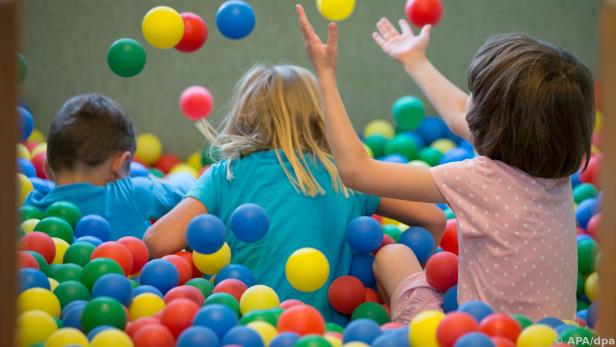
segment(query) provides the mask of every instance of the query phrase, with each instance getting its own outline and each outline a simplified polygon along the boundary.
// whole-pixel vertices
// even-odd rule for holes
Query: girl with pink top
[[[594,94],[592,76],[588,69],[572,55],[556,47],[521,34],[508,34],[492,37],[479,49],[467,72],[470,96],[447,80],[427,59],[425,51],[429,41],[430,26],[423,27],[418,35],[414,34],[405,20],[400,21],[400,32],[386,19],[380,19],[373,37],[382,50],[396,60],[419,86],[454,133],[472,142],[479,156],[474,159],[429,168],[376,161],[368,157],[352,126],[338,91],[336,78],[338,27],[330,23],[328,43],[321,43],[301,8],[297,7],[306,48],[316,72],[322,92],[328,138],[342,179],[346,186],[369,194],[433,203],[448,203],[456,214],[459,225],[459,259],[458,302],[481,300],[498,311],[524,314],[534,319],[550,316],[571,320],[575,316],[577,267],[575,217],[569,176],[589,161],[594,117]],[[407,324],[416,314],[426,309],[440,309],[441,295],[428,285],[421,267],[412,251],[404,245],[390,245],[379,252],[375,262],[375,272],[381,289],[391,302],[393,320]]]

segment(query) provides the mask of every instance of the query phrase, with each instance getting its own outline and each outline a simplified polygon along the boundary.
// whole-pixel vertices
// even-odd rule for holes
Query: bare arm
[[[168,213],[155,222],[147,231],[144,237],[144,241],[148,247],[151,257],[156,258],[182,250],[186,247],[186,229],[189,222],[198,215],[207,213],[207,209],[201,202],[196,199],[188,197],[184,199]]]
[[[382,216],[394,219],[408,225],[415,226],[420,226],[425,228],[431,232],[437,244],[439,244],[446,224],[445,216],[441,209],[432,204],[420,203],[394,199],[382,198],[377,213]]]

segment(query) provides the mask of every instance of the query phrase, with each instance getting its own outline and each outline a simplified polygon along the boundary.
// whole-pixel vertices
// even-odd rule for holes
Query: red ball
[[[154,167],[160,170],[164,173],[167,174],[172,168],[178,164],[182,163],[182,159],[177,156],[172,154],[163,154],[159,159],[154,165]]]
[[[120,243],[125,246],[129,250],[132,255],[133,260],[132,273],[130,274],[138,274],[144,265],[148,262],[149,258],[149,251],[146,245],[142,240],[131,236],[127,236],[116,240]]]
[[[586,232],[595,240],[598,241],[600,236],[601,217],[601,213],[594,214],[591,218],[588,223]]]
[[[376,214],[374,214],[370,217],[374,219],[380,224],[382,223],[382,217]]]
[[[160,325],[160,321],[157,319],[153,317],[143,317],[129,323],[126,327],[125,332],[132,338],[134,338],[135,334],[142,328],[148,325]]]
[[[19,242],[19,250],[27,250],[36,251],[44,257],[48,264],[51,264],[54,259],[56,252],[55,244],[50,236],[42,232],[36,231],[29,233],[22,237]]]
[[[582,235],[586,234],[585,230],[578,226],[576,226],[576,235]]]
[[[585,170],[581,169],[579,173],[580,173],[580,181],[586,183],[590,183],[596,186],[600,186],[600,182],[599,178],[601,167],[602,159],[602,155],[598,154],[596,155],[592,155],[589,161],[588,165]]]
[[[459,254],[458,249],[458,242],[457,223],[457,219],[451,219],[447,220],[445,229],[440,243],[440,247],[445,251],[453,253],[457,255]]]
[[[406,3],[405,10],[407,18],[417,27],[422,27],[427,24],[436,25],[439,21],[442,15],[442,4],[441,0],[408,0]]]
[[[366,288],[366,293],[364,302],[371,302],[382,303],[382,302],[379,297],[377,292],[371,288]]]
[[[37,177],[41,178],[46,179],[47,177],[45,170],[46,163],[47,159],[47,154],[44,152],[37,154],[31,158],[31,162],[35,168]]]
[[[452,347],[460,337],[470,332],[478,331],[479,327],[474,317],[464,312],[453,312],[446,315],[439,324],[437,330],[437,340],[441,347]]]
[[[295,306],[301,305],[305,305],[305,303],[299,300],[295,299],[288,299],[282,302],[281,301],[280,307],[285,310]]]
[[[32,152],[40,143],[36,141],[30,140],[26,140],[24,143],[27,148],[29,152]]]
[[[453,253],[444,251],[432,255],[428,260],[425,270],[427,281],[430,285],[439,291],[444,292],[457,283],[458,275],[458,256]]]
[[[513,342],[506,338],[502,337],[492,337],[491,339],[495,346],[493,347],[515,347],[515,345]],[[561,347],[558,345],[553,345],[552,347],[558,346]],[[570,345],[566,345],[564,346],[568,346]]]
[[[248,288],[243,282],[237,279],[230,278],[222,281],[215,286],[212,293],[226,293],[231,295],[236,298],[239,302],[242,295]]]
[[[182,285],[187,281],[191,279],[192,271],[190,265],[183,257],[173,254],[162,257],[162,259],[166,260],[173,264],[178,272],[179,278],[179,284]]]
[[[40,268],[38,263],[33,255],[23,251],[19,251],[19,264],[20,268],[31,268],[38,269]]]
[[[194,263],[192,253],[187,251],[180,251],[175,253],[175,255],[177,255],[185,259],[189,264],[191,268],[191,278],[194,278],[201,277],[203,274],[199,271]]]
[[[193,319],[201,307],[191,300],[187,299],[178,299],[171,302],[163,309],[162,314],[161,323],[169,329],[173,335],[177,338],[182,331],[192,325]]]
[[[179,101],[180,108],[183,114],[189,119],[193,121],[199,120],[208,116],[213,108],[213,97],[209,90],[201,86],[192,86],[185,89],[180,96]]]
[[[133,341],[135,347],[175,347],[175,340],[174,336],[165,326],[161,325],[150,324],[143,327],[136,332],[134,336]]]
[[[122,268],[125,275],[129,276],[132,272],[133,266],[133,255],[129,249],[123,244],[119,242],[115,241],[109,241],[101,244],[95,248],[91,255],[91,259],[102,258],[109,258],[116,261]]]
[[[280,316],[277,325],[277,329],[279,333],[286,332],[293,332],[302,336],[312,334],[324,335],[325,329],[325,322],[323,317],[319,311],[312,306],[304,305],[297,305],[285,310]]]
[[[352,314],[356,307],[366,301],[366,289],[362,282],[357,278],[353,276],[342,276],[335,279],[331,284],[328,291],[328,298],[330,303],[335,310],[346,315]]]
[[[172,301],[179,299],[187,299],[191,300],[197,304],[197,305],[201,306],[205,300],[205,298],[200,290],[193,286],[183,285],[171,289],[165,294],[164,299],[165,303],[169,303]]]
[[[202,47],[207,40],[208,34],[208,29],[203,19],[195,13],[185,12],[181,14],[181,16],[184,22],[184,33],[182,38],[175,48],[179,51],[187,53],[195,51]]]
[[[372,254],[375,255],[385,246],[390,244],[394,244],[395,242],[392,237],[386,234],[384,234],[383,240],[376,250],[373,251]]]
[[[480,331],[490,336],[495,337],[500,336],[515,342],[522,329],[518,321],[506,314],[500,313],[494,313],[484,318],[480,323],[479,327]]]

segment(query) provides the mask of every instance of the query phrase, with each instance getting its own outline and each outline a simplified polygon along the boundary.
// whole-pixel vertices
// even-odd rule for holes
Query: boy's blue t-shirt
[[[226,160],[211,166],[187,195],[197,199],[205,205],[209,213],[218,216],[226,223],[228,231],[228,243],[232,251],[232,263],[245,265],[252,270],[257,283],[268,285],[276,290],[281,301],[292,298],[301,300],[314,306],[322,312],[327,321],[344,322],[344,318],[333,310],[328,302],[327,291],[332,280],[340,276],[348,275],[353,253],[345,238],[346,228],[349,222],[356,217],[374,214],[380,202],[380,198],[355,192],[345,198],[343,192],[335,192],[329,175],[320,162],[307,154],[306,158],[312,173],[326,193],[313,198],[296,191],[281,168],[274,150],[253,153],[231,163],[231,169],[234,177],[231,181],[227,180]],[[326,284],[315,293],[302,293],[291,287],[285,276],[285,265],[288,258],[293,252],[304,247],[311,247],[320,250],[328,259],[330,266],[330,275]],[[245,243],[239,240],[233,235],[229,226],[229,217],[236,208],[245,203],[256,203],[265,209],[269,218],[269,230],[263,239],[254,243]],[[282,155],[289,172],[293,172],[286,158]]]
[[[103,186],[81,183],[59,186],[47,193],[35,191],[28,196],[24,204],[34,206],[44,211],[51,204],[58,201],[69,201],[78,206],[84,215],[95,214],[103,217],[111,224],[112,238],[115,240],[125,236],[132,236],[141,238],[150,225],[150,220],[159,218],[165,214],[181,201],[186,193],[195,182],[194,178],[183,175],[173,175],[172,179],[164,180],[148,177],[128,177],[110,182]]]

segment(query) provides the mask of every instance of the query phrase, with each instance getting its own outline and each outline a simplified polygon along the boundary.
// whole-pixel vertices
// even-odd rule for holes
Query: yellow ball
[[[430,167],[430,165],[425,162],[421,160],[413,160],[408,163],[409,165],[413,165],[425,167]]]
[[[172,8],[165,6],[157,6],[148,11],[145,15],[142,21],[142,30],[145,40],[155,48],[164,49],[172,48],[180,42],[184,34],[184,22],[180,14]]]
[[[246,326],[258,333],[262,340],[265,347],[268,347],[273,339],[275,338],[278,332],[275,327],[268,323],[261,321],[253,321]]]
[[[591,148],[591,154],[599,154],[601,153],[601,149],[595,145],[592,145]]]
[[[103,331],[99,333],[92,339],[91,343],[91,347],[111,347],[109,346],[118,347],[133,347],[134,345],[132,341],[128,335],[121,330],[113,329],[109,329]]]
[[[374,158],[374,155],[372,150],[365,144],[363,144],[365,149],[367,153],[370,158]]]
[[[48,278],[48,281],[50,285],[50,290],[53,292],[59,284],[60,283],[56,280],[52,278]]]
[[[19,205],[23,204],[28,195],[33,191],[33,186],[31,182],[28,177],[18,172],[17,176],[18,184],[19,182],[18,197]]]
[[[193,252],[193,261],[195,265],[201,272],[205,274],[212,275],[217,273],[223,268],[230,263],[231,259],[231,252],[230,248],[226,242],[225,242],[221,248],[214,253],[210,254],[204,254],[194,251]]]
[[[317,0],[317,8],[321,15],[328,20],[333,21],[342,21],[348,18],[352,13],[355,7],[355,0]]]
[[[31,134],[27,140],[36,142],[38,143],[42,143],[46,142],[46,139],[44,134],[38,129],[33,129],[32,133]]]
[[[243,315],[255,310],[264,310],[278,307],[280,303],[278,296],[272,288],[264,285],[256,285],[247,289],[242,295],[240,299],[240,310]]]
[[[30,153],[28,149],[24,144],[18,143],[16,149],[18,158],[22,158],[27,160],[31,160],[31,157]]]
[[[68,346],[75,347],[73,346],[89,347],[89,343],[87,337],[80,331],[74,328],[63,328],[53,333],[45,342],[45,347],[64,347]]]
[[[161,141],[154,135],[150,133],[145,133],[138,136],[136,140],[137,146],[136,145],[135,157],[140,161],[144,163],[149,165],[153,165],[162,155],[163,147]]]
[[[334,335],[328,334],[326,333],[324,336],[325,340],[329,342],[330,343],[332,347],[341,347],[343,346],[342,341],[341,339]]]
[[[319,251],[313,248],[301,248],[290,255],[287,261],[285,269],[286,277],[292,287],[301,292],[312,292],[317,290],[325,284],[329,276],[330,269],[327,258]]]
[[[186,163],[197,171],[199,171],[202,169],[201,152],[198,151],[193,153],[187,158]]]
[[[449,139],[440,139],[435,141],[434,141],[431,146],[433,148],[439,151],[444,154],[445,153],[456,147],[456,143]]]
[[[595,124],[594,131],[601,131],[603,126],[603,116],[602,112],[598,111],[596,111],[595,120]]]
[[[445,315],[441,312],[433,310],[428,310],[420,313],[412,319],[410,325],[409,338],[411,346],[434,347],[439,347],[436,337],[437,327]]]
[[[554,329],[549,326],[541,324],[534,324],[524,329],[519,335],[516,344],[517,347],[548,347],[553,345],[556,341],[558,335]]]
[[[169,172],[170,175],[178,173],[187,173],[194,177],[194,178],[198,178],[199,175],[198,170],[196,170],[191,166],[187,164],[182,163],[178,163],[180,164],[175,165]]]
[[[590,302],[594,302],[598,297],[599,293],[599,276],[597,272],[594,272],[588,276],[585,282],[584,286],[584,290],[586,295],[590,301]]]
[[[58,298],[49,290],[42,288],[33,288],[26,290],[19,295],[17,299],[18,315],[32,310],[39,310],[47,313],[54,317],[60,317],[61,307]]]
[[[33,231],[35,227],[39,222],[41,220],[34,218],[33,219],[29,219],[23,222],[20,226],[25,233],[29,233]]]
[[[47,151],[47,143],[40,143],[40,144],[34,147],[30,154],[31,154],[31,157],[33,157],[40,153],[46,153]]]
[[[52,239],[55,245],[56,251],[55,256],[52,262],[54,264],[63,264],[63,261],[64,255],[67,249],[70,245],[65,241],[64,240],[59,238],[53,237]]]
[[[363,132],[364,138],[373,135],[380,135],[388,139],[394,138],[395,133],[394,128],[390,122],[381,119],[377,119],[368,123]]]
[[[51,334],[57,330],[57,326],[56,322],[52,316],[45,312],[37,310],[33,310],[24,313],[19,316],[17,320],[17,343],[19,347],[29,347],[34,344],[44,342]]]
[[[151,293],[144,293],[135,297],[132,302],[129,308],[130,316],[132,320],[135,320],[142,317],[149,317],[153,316],[165,308],[165,304],[164,300],[155,294]]]
[[[356,341],[352,341],[354,342],[350,342],[343,345],[343,347],[368,347],[370,346],[362,342]]]
[[[577,322],[570,320],[566,319],[562,319],[563,323],[570,325],[577,326],[579,327],[579,324]]]
[[[401,223],[395,220],[387,217],[382,217],[381,222],[381,223],[383,226],[388,225],[392,225],[397,226]]]

